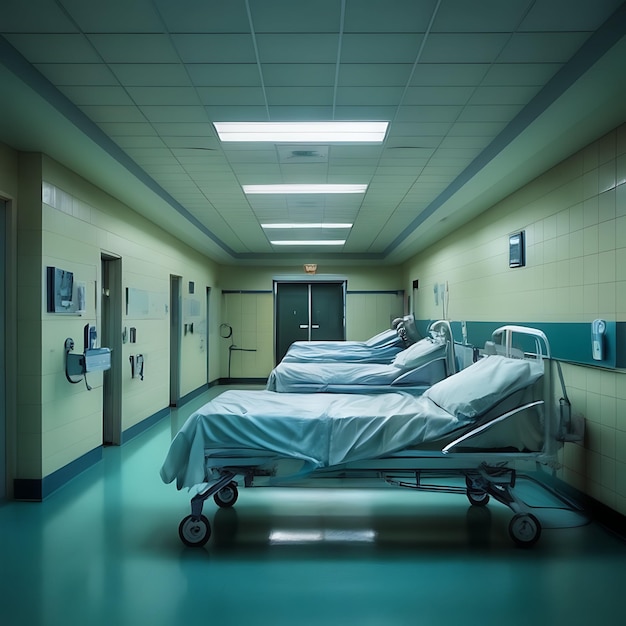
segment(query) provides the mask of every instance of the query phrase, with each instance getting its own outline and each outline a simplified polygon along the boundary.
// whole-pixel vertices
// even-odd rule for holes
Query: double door
[[[275,351],[276,363],[280,362],[291,344],[295,341],[340,340],[345,339],[345,280],[335,282],[275,282]]]

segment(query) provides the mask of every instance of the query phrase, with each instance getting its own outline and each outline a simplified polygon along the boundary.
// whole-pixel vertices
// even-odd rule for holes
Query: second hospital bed
[[[341,362],[360,363],[390,363],[398,353],[419,339],[419,334],[416,327],[413,315],[407,315],[394,321],[391,328],[381,332],[366,341],[296,341],[291,344],[281,362],[300,363]]]
[[[402,392],[373,395],[347,394],[278,394],[268,391],[225,391],[189,417],[173,440],[161,469],[162,481],[196,491],[191,500],[191,513],[180,522],[179,538],[188,546],[204,546],[211,534],[210,522],[202,513],[204,502],[212,496],[220,507],[231,507],[238,498],[238,487],[298,485],[324,486],[329,479],[352,484],[375,476],[389,484],[421,490],[464,493],[472,505],[482,506],[492,497],[514,511],[508,532],[516,544],[526,547],[536,543],[547,521],[515,491],[518,464],[552,468],[557,462],[557,451],[571,426],[565,389],[559,412],[555,408],[552,370],[548,342],[543,332],[511,325],[497,330],[490,351],[495,352],[429,388],[421,397]],[[512,339],[514,332],[532,340],[534,347],[530,352],[514,349]],[[452,478],[465,480],[460,488]],[[565,508],[575,506],[563,499]]]
[[[267,390],[285,393],[306,393],[321,392],[344,393],[378,393],[398,389],[422,392],[435,383],[454,373],[456,369],[455,348],[450,325],[447,320],[440,320],[430,324],[428,336],[414,343],[397,354],[390,363],[334,362],[281,362],[270,373],[266,386]]]

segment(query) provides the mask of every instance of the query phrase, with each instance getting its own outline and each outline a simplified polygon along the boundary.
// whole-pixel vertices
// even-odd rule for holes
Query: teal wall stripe
[[[485,341],[489,340],[493,331],[499,327],[509,324],[531,327],[543,331],[548,339],[553,357],[562,360],[592,366],[614,369],[626,367],[626,322],[606,322],[605,349],[605,358],[601,361],[597,361],[592,358],[591,343],[591,322],[485,322],[467,321],[466,325],[469,344],[480,347],[484,346]],[[462,327],[461,322],[452,321],[451,325],[455,340],[460,342],[462,338]],[[425,336],[429,325],[434,320],[418,320],[416,324],[420,333]]]

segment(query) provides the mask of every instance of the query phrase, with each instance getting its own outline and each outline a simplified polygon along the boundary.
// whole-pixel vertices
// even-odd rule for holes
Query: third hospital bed
[[[556,411],[548,340],[541,331],[509,325],[496,331],[490,349],[495,352],[431,387],[421,396],[400,392],[372,395],[350,394],[279,394],[269,391],[225,391],[189,417],[174,438],[160,472],[163,482],[176,482],[178,488],[192,488],[191,513],[180,522],[179,535],[187,546],[203,546],[212,533],[209,521],[202,513],[204,502],[211,496],[220,507],[232,506],[238,497],[238,486],[324,486],[331,480],[352,486],[375,476],[390,484],[422,490],[464,493],[472,505],[483,506],[492,497],[515,512],[508,529],[511,537],[519,546],[532,546],[549,520],[541,520],[541,514],[518,495],[516,475],[519,464],[550,468],[555,466],[557,452],[569,426],[569,411]],[[512,347],[514,333],[532,341],[533,349],[522,352]]]
[[[376,393],[398,389],[422,392],[432,385],[456,371],[454,344],[449,321],[441,320],[431,324],[428,336],[414,343],[397,354],[390,363],[373,363],[332,361],[328,362],[281,362],[270,373],[266,387],[269,391],[304,393],[320,392],[347,393]]]

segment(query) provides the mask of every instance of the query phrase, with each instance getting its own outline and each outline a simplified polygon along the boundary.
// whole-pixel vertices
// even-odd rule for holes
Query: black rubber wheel
[[[209,521],[204,515],[200,515],[200,517],[195,519],[191,514],[182,520],[179,526],[179,535],[183,543],[190,547],[200,547],[206,544],[211,535],[211,529]]]
[[[231,482],[219,491],[215,493],[213,497],[216,504],[223,508],[228,508],[233,506],[236,502],[238,498],[238,490],[237,486],[235,482]]]
[[[487,505],[490,499],[490,497],[488,493],[481,491],[467,489],[467,497],[471,505],[476,506],[482,507]]]
[[[520,513],[513,516],[509,524],[509,535],[518,547],[528,548],[533,546],[539,539],[541,535],[541,525],[538,519],[533,515],[529,513]]]
[[[466,478],[466,485],[467,489],[466,494],[469,501],[471,505],[476,506],[485,506],[488,504],[490,497],[488,493],[482,490],[475,487],[473,482],[468,475]]]

